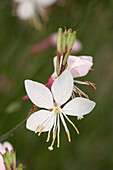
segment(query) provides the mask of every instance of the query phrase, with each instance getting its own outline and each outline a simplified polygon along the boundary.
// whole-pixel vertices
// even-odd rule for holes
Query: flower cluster
[[[0,143],[0,170],[7,170],[5,169],[10,170],[22,170],[23,169],[23,165],[21,164],[20,163],[17,169],[16,166],[16,154],[13,149],[13,146],[8,142],[6,142],[2,143],[4,144]]]
[[[90,56],[78,56],[80,57],[70,55],[71,50],[74,43],[75,42],[76,32],[72,32],[71,28],[63,33],[61,27],[58,32],[57,41],[57,55],[54,59],[54,72],[51,76],[47,84],[44,85],[38,82],[37,82],[30,80],[25,80],[25,88],[28,96],[24,98],[29,98],[32,102],[33,104],[42,109],[30,115],[28,119],[27,118],[26,128],[37,133],[39,137],[40,136],[42,132],[48,132],[47,139],[46,141],[49,142],[51,132],[53,137],[52,144],[48,148],[49,150],[53,150],[53,146],[56,138],[57,138],[57,147],[61,146],[60,145],[60,123],[61,121],[63,125],[67,135],[69,142],[71,142],[71,140],[70,133],[65,120],[67,120],[75,129],[78,135],[80,133],[79,132],[77,128],[73,122],[72,122],[68,116],[76,116],[78,120],[82,118],[83,118],[83,116],[91,112],[95,106],[96,102],[89,100],[88,95],[87,95],[76,86],[76,83],[90,85],[95,89],[95,84],[88,81],[83,82],[75,80],[73,79],[75,78],[84,76],[88,73],[91,68],[93,64],[92,57]],[[75,93],[79,95],[79,97],[75,97]]]

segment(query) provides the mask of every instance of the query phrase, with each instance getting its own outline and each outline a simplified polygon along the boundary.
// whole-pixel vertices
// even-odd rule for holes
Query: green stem
[[[0,142],[1,142],[11,136],[13,136],[14,133],[25,125],[26,121],[30,115],[36,111],[37,110],[37,106],[33,105],[33,106],[30,110],[27,116],[22,122],[17,125],[12,129],[6,133],[0,136]]]
[[[24,119],[24,120],[12,129],[6,133],[1,136],[0,137],[0,142],[1,142],[11,136],[13,136],[14,132],[15,132],[19,129],[23,127],[25,125],[26,119]]]

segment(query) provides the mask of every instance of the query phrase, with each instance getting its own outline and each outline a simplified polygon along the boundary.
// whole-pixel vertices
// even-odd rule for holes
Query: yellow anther
[[[67,133],[67,134],[69,142],[71,142],[70,134],[68,130]]]
[[[40,136],[44,128],[44,126],[43,126],[40,131],[38,135],[39,136]]]
[[[46,142],[49,142],[50,136],[48,136]]]
[[[53,147],[51,146],[47,148],[51,151],[53,150]]]
[[[39,125],[35,131],[35,133],[37,133],[41,125]]]
[[[56,132],[54,129],[53,134],[53,140],[55,140]]]
[[[75,129],[77,133],[78,135],[79,133],[79,132],[76,126],[73,124],[73,126]]]
[[[57,142],[57,148],[61,147],[60,146],[60,141],[58,137]]]

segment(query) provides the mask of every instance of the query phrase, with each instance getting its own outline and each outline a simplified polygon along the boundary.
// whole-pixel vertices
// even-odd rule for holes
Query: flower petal
[[[30,99],[35,105],[39,107],[44,108],[50,109],[53,108],[53,100],[52,95],[49,89],[42,84],[31,80],[25,80],[25,85],[26,91]]]
[[[58,106],[60,106],[66,102],[70,97],[73,89],[73,79],[71,74],[69,70],[66,69],[54,82],[51,89],[55,100]]]
[[[56,70],[56,66],[57,56],[55,56],[53,60],[54,68],[54,73],[50,76],[55,79],[57,76]],[[59,70],[61,67],[63,56],[62,55],[60,59],[60,63]]]
[[[1,143],[0,144],[0,153],[5,154],[6,150],[5,152],[5,149]]]
[[[82,116],[87,114],[92,111],[96,104],[95,102],[88,99],[83,98],[79,97],[76,97],[76,98],[72,100],[65,105],[62,110],[63,110],[63,111],[66,115],[77,116]]]
[[[41,111],[38,111],[34,113],[27,119],[26,128],[32,131],[36,131],[37,127],[41,125],[44,126],[42,125],[45,121],[50,120],[46,123],[48,124],[45,124],[45,129],[44,127],[43,132],[49,131],[49,129],[54,125],[50,122],[54,122],[53,116],[52,115],[53,113],[49,111],[43,110],[39,110]],[[38,131],[39,132],[40,131],[42,127],[40,127]]]
[[[36,0],[36,2],[37,2],[39,6],[46,7],[53,5],[57,0]]]
[[[0,170],[6,170],[4,163],[4,161],[2,155],[0,155]]]
[[[13,150],[13,146],[8,142],[4,142],[3,145],[3,147],[8,149],[10,153],[11,150]]]
[[[68,69],[71,71],[72,75],[74,78],[79,77],[85,76],[88,72],[89,70],[92,66],[93,65],[92,58],[91,56],[77,56],[79,57],[75,56],[71,56],[70,54],[68,61]]]

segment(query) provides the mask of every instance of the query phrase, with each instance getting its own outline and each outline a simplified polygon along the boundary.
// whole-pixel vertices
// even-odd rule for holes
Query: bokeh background
[[[89,80],[96,83],[97,87],[96,91],[90,87],[82,86],[80,84],[81,89],[89,94],[90,99],[94,100],[97,104],[95,109],[81,121],[77,121],[76,118],[70,118],[77,126],[80,131],[80,135],[78,136],[72,126],[68,124],[71,134],[72,142],[69,144],[63,127],[61,125],[61,146],[59,150],[54,146],[54,151],[49,152],[47,148],[50,144],[45,142],[47,134],[43,133],[40,137],[23,127],[16,132],[15,132],[14,136],[7,139],[14,147],[17,153],[17,164],[22,162],[26,167],[27,170],[39,170],[37,169],[46,170],[52,169],[57,170],[100,170],[113,169],[113,89],[113,0],[104,0],[61,0],[49,9],[49,20],[41,31],[37,31],[27,23],[20,20],[12,15],[12,10],[11,1],[7,0],[1,1],[0,2],[0,135],[4,134],[22,121],[27,115],[33,104],[28,100],[24,102],[21,98],[25,95],[24,82],[25,79],[30,79],[38,81],[45,84],[53,71],[53,58],[56,54],[56,48],[51,46],[51,48],[39,53],[31,54],[26,50],[28,46],[39,42],[52,33],[57,31],[59,27],[64,27],[71,28],[74,30],[78,29],[77,38],[83,43],[83,48],[77,55],[89,55],[93,56],[94,62],[93,71],[79,80]]]

